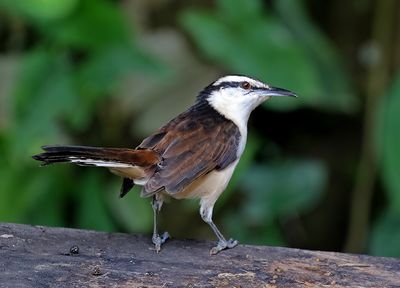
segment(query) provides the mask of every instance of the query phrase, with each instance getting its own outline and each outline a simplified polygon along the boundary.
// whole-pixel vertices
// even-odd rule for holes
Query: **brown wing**
[[[161,155],[162,159],[153,175],[144,187],[143,195],[148,196],[161,189],[165,189],[166,193],[173,194],[178,193],[199,177],[208,173],[215,169],[219,170],[226,167],[237,159],[237,150],[241,136],[238,128],[233,122],[223,117],[210,107],[198,107],[194,106],[188,111],[182,114],[163,127],[155,134],[145,139],[138,148],[141,149],[146,148],[153,149]]]

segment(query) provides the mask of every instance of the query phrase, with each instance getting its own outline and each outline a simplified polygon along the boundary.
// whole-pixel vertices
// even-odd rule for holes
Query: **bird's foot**
[[[158,234],[153,235],[152,240],[153,244],[154,242],[156,252],[159,253],[161,249],[161,245],[165,243],[170,237],[169,233],[168,232],[164,232],[161,236]]]
[[[236,240],[230,239],[227,241],[222,241],[220,240],[217,245],[218,246],[213,247],[210,251],[210,255],[215,255],[219,253],[221,251],[225,249],[229,249],[233,248],[238,245],[238,241]]]

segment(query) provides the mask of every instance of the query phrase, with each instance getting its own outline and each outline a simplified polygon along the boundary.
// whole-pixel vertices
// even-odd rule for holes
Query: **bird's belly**
[[[236,166],[238,161],[237,160],[222,171],[215,170],[199,178],[193,182],[183,190],[180,192],[169,196],[177,199],[206,198],[215,201],[224,190],[229,182]]]

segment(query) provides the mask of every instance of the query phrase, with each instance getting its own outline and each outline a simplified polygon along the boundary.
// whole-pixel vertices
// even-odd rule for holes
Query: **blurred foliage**
[[[69,142],[66,130],[74,134],[87,130],[100,101],[111,96],[116,86],[124,76],[136,71],[156,75],[162,73],[165,68],[157,61],[137,46],[129,34],[121,14],[117,7],[106,1],[82,1],[73,8],[72,1],[62,1],[66,5],[54,6],[54,1],[34,1],[24,5],[17,1],[2,1],[1,4],[33,25],[40,41],[23,55],[19,77],[14,93],[10,126],[6,131],[2,131],[2,149],[6,164],[2,165],[0,203],[0,220],[7,221],[38,223],[49,225],[67,225],[70,220],[78,226],[112,231],[117,228],[105,203],[105,198],[99,191],[103,190],[104,174],[85,172],[80,181],[67,181],[80,178],[64,167],[51,169],[46,173],[34,168],[28,155],[36,153],[41,145],[48,143]],[[67,214],[65,203],[73,202],[72,216]],[[22,178],[25,184],[19,185]],[[41,3],[35,7],[35,2]]]
[[[319,199],[323,190],[326,180],[326,172],[323,164],[310,161],[280,163],[273,165],[255,165],[244,174],[241,184],[243,189],[247,189],[254,192],[245,200],[251,202],[242,206],[246,215],[244,218],[254,223],[260,222],[264,222],[264,219],[272,219],[286,215],[300,213],[302,210],[311,208]]]
[[[355,99],[349,90],[349,84],[343,68],[339,64],[338,57],[326,39],[311,25],[300,1],[277,1],[278,11],[283,17],[278,17],[270,11],[263,12],[261,0],[244,1],[240,0],[218,0],[217,5],[217,10],[212,12],[208,11],[189,10],[182,14],[182,22],[184,26],[191,34],[202,52],[211,59],[222,64],[230,70],[240,74],[257,75],[260,79],[277,86],[284,86],[302,96],[302,101],[290,101],[293,99],[284,99],[264,104],[268,107],[284,110],[298,108],[302,106],[313,106],[332,110],[349,111],[354,110]]]
[[[237,236],[247,243],[259,243],[282,244],[284,238],[276,223],[277,220],[294,215],[298,215],[305,211],[307,211],[316,205],[320,199],[326,183],[327,173],[325,166],[321,163],[314,161],[306,160],[308,161],[290,161],[283,163],[277,163],[268,165],[262,164],[255,164],[242,175],[240,185],[241,190],[246,191],[247,195],[237,211],[229,217],[235,220],[227,223]],[[251,231],[255,229],[264,232],[257,235],[252,235]],[[244,224],[247,229],[244,229],[240,226]]]
[[[378,255],[400,257],[400,249],[399,245],[400,241],[400,177],[399,178],[400,159],[400,72],[398,72],[393,84],[385,96],[382,101],[376,135],[382,176],[386,189],[388,201],[388,207],[377,220],[372,231],[371,244],[371,253]]]
[[[67,16],[75,9],[78,3],[78,0],[63,0],[55,2],[56,1],[42,0],[35,0],[27,2],[18,2],[11,0],[2,0],[1,3],[5,7],[15,13],[23,15],[25,17],[29,18],[29,20],[38,21],[42,22],[55,20],[63,18]]]
[[[87,228],[111,231],[129,231],[150,233],[152,226],[152,212],[148,199],[140,199],[137,187],[122,200],[118,198],[120,179],[102,170],[61,165],[39,170],[31,158],[42,144],[58,144],[136,146],[144,135],[131,130],[132,123],[150,110],[147,106],[170,96],[175,107],[185,100],[172,97],[187,86],[178,81],[173,82],[174,66],[154,55],[132,23],[142,23],[126,20],[133,15],[123,14],[123,5],[134,5],[127,1],[123,3],[103,0],[62,0],[58,1],[34,0],[28,2],[0,0],[0,15],[8,16],[0,20],[0,41],[6,39],[1,24],[17,23],[20,35],[14,35],[14,30],[8,31],[12,45],[0,44],[0,61],[11,54],[19,55],[19,72],[12,90],[0,103],[8,101],[9,112],[5,124],[0,123],[0,221]],[[349,117],[359,119],[364,98],[355,96],[364,92],[358,89],[343,56],[319,26],[312,21],[305,1],[217,0],[213,5],[201,4],[202,8],[184,3],[178,11],[164,3],[147,3],[149,9],[171,9],[176,13],[161,13],[163,17],[174,17],[175,31],[184,31],[187,42],[193,41],[196,55],[220,74],[227,72],[250,75],[272,84],[295,91],[301,96],[297,99],[275,99],[266,103],[258,116],[258,129],[251,129],[245,152],[227,189],[216,204],[215,220],[222,223],[225,233],[245,243],[291,245],[284,223],[295,219],[297,230],[301,230],[306,239],[323,238],[323,231],[306,229],[321,220],[312,216],[330,198],[326,191],[351,188],[340,183],[329,159],[334,158],[341,163],[341,173],[347,177],[345,182],[354,182],[351,159],[341,159],[342,151],[333,146],[339,142],[331,141],[329,127],[337,125],[336,131],[346,131]],[[391,87],[382,97],[376,129],[379,170],[387,199],[372,220],[368,252],[378,255],[400,256],[400,224],[400,177],[399,128],[400,118],[400,73]],[[197,204],[187,200],[171,211],[162,220],[166,226],[173,228],[172,235],[191,237],[213,237],[207,225],[200,221]],[[161,84],[160,78],[171,82],[169,86],[161,86],[162,93],[155,92],[142,101],[134,101],[129,118],[122,111],[127,102],[118,95],[122,82],[136,78],[134,89],[126,94],[137,94],[143,87],[141,82]],[[278,115],[274,136],[264,135],[264,126],[271,126],[269,115]],[[334,206],[334,218],[348,208]],[[312,116],[308,130],[299,126]],[[311,137],[295,134],[305,132],[319,134]],[[147,19],[156,23],[163,28],[162,19]],[[285,127],[285,118],[297,123]],[[318,130],[316,122],[320,122],[325,134]],[[353,143],[359,134],[351,130]],[[142,33],[153,35],[152,31],[141,28]],[[138,11],[135,15],[157,15]],[[164,115],[160,115],[158,120],[161,126]],[[350,148],[355,155],[360,148]],[[301,243],[306,248],[317,248]],[[193,100],[197,91],[191,91]],[[331,148],[325,151],[322,144]],[[349,134],[337,134],[345,138]]]
[[[378,127],[377,138],[378,145],[381,158],[382,173],[387,189],[390,206],[390,208],[400,214],[400,181],[398,168],[400,167],[400,135],[399,131],[400,117],[400,72],[399,72],[391,88],[383,99],[380,117],[381,122]]]

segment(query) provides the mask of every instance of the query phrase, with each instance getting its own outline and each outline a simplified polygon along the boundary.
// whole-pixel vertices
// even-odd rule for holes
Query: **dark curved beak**
[[[266,96],[284,96],[297,97],[297,95],[293,92],[282,88],[272,87],[267,88],[269,89],[264,89],[265,95]]]

